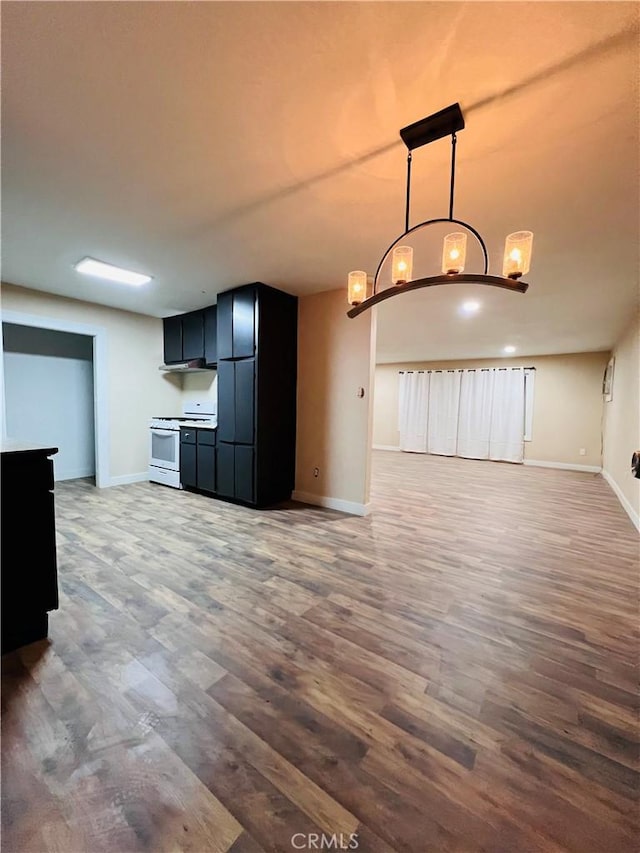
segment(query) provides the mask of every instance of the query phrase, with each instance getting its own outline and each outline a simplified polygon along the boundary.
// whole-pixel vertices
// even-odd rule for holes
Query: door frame
[[[98,488],[110,486],[108,411],[108,395],[107,332],[103,327],[87,325],[45,316],[13,311],[3,311],[1,318],[2,322],[88,336],[92,338],[93,350],[93,387],[94,409],[95,481]],[[6,436],[6,406],[4,376],[3,342],[0,337],[0,358],[2,358],[2,435]]]

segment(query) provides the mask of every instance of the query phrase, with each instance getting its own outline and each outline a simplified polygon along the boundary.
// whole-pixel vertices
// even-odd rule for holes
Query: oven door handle
[[[156,435],[160,437],[164,437],[177,436],[177,430],[167,430],[157,429],[153,428],[155,429],[151,429],[151,434]]]

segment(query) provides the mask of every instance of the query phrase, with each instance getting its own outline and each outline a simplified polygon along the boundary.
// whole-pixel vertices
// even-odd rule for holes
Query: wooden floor
[[[86,480],[57,485],[61,609],[50,617],[50,643],[37,643],[3,659],[2,849],[5,853],[164,851],[255,853],[319,848],[321,832],[367,853],[442,851],[638,851],[638,583],[638,538],[607,484],[594,475],[483,462],[376,452],[373,515],[364,519],[298,505],[261,513],[145,483],[97,491]]]

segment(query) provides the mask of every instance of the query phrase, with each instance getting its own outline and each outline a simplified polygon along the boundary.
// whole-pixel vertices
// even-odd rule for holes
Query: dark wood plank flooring
[[[637,534],[607,485],[596,475],[394,453],[375,453],[373,515],[364,519],[298,505],[261,513],[144,483],[98,491],[85,481],[57,484],[57,502],[61,603],[50,619],[50,640],[3,657],[2,730],[2,850],[8,853],[174,851],[251,853],[294,850],[293,834],[358,836],[358,849],[368,853],[440,851],[638,851],[639,744],[638,739],[639,568]]]

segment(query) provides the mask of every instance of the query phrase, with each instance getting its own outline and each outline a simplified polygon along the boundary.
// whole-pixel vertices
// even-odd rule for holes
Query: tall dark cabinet
[[[219,294],[217,304],[218,401],[217,494],[257,506],[263,506],[289,499],[294,486],[295,466],[297,350],[297,298],[260,283],[255,283]]]

